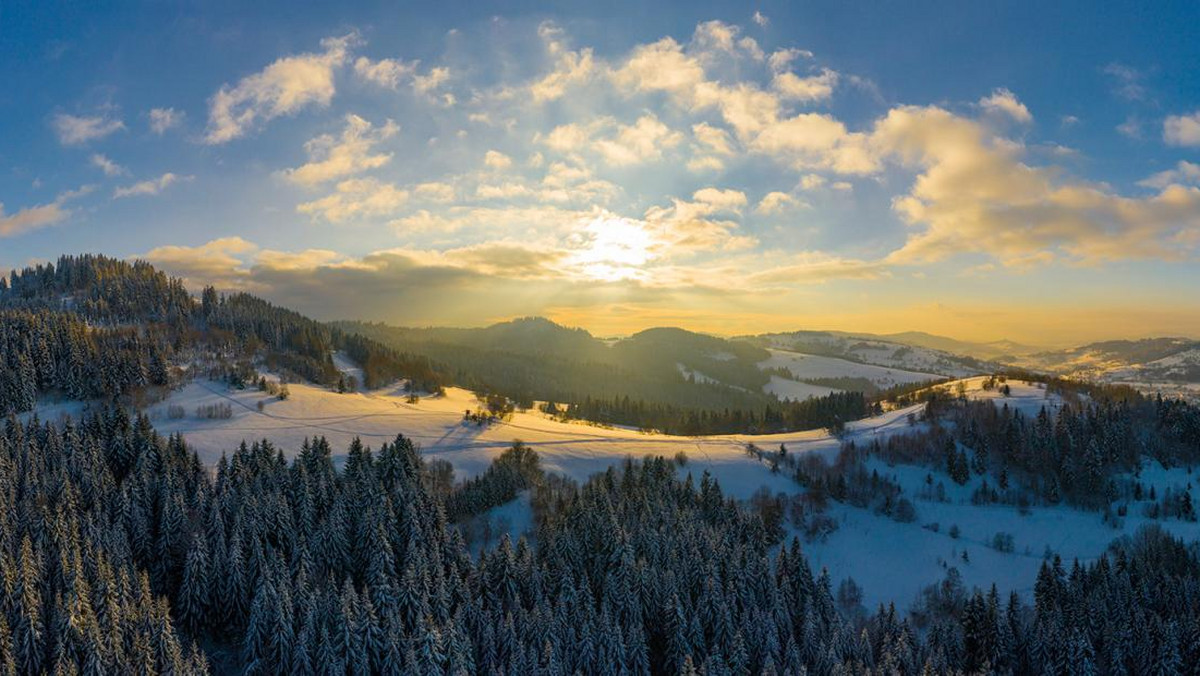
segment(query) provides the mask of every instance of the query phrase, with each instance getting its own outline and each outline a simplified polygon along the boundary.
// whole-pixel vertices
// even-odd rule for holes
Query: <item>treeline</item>
[[[100,255],[87,254],[75,256],[61,256],[56,263],[40,264],[13,272],[8,280],[0,278],[0,306],[11,308],[70,310],[96,323],[125,323],[147,321],[175,323],[190,317],[194,308],[194,301],[179,279],[169,277],[144,261],[129,262]]]
[[[427,486],[426,465],[403,436],[374,452],[355,442],[339,472],[325,440],[307,441],[290,465],[270,443],[245,444],[208,473],[179,437],[160,439],[146,420],[113,410],[64,427],[10,419],[0,436],[0,609],[0,669],[7,673],[202,673],[206,671],[281,674],[648,674],[1023,673],[1178,673],[1200,660],[1200,563],[1196,550],[1156,531],[1144,531],[1087,567],[1048,563],[1034,584],[1034,607],[1026,607],[1015,594],[1003,602],[995,591],[969,593],[951,579],[930,590],[911,619],[888,607],[866,616],[849,586],[835,598],[829,573],[814,574],[796,540],[772,553],[775,538],[759,516],[727,499],[712,479],[679,481],[675,464],[659,457],[614,468],[579,487],[559,481],[538,526],[536,545],[508,540],[473,557]]]
[[[340,376],[330,357],[333,350],[342,350],[363,367],[365,383],[372,388],[406,377],[417,390],[440,392],[441,378],[428,359],[398,352],[367,338],[345,333],[248,294],[219,295],[211,287],[204,289],[199,302],[189,296],[179,280],[168,277],[143,261],[131,263],[102,256],[64,256],[55,264],[45,264],[14,272],[9,279],[0,280],[0,340],[7,349],[0,356],[0,394],[6,403],[0,410],[28,411],[41,393],[54,392],[70,398],[115,397],[149,384],[168,385],[172,360],[202,354],[228,361],[255,359],[288,376],[330,386],[336,385]]]
[[[757,411],[737,409],[711,410],[683,409],[669,405],[649,403],[625,397],[606,399],[587,397],[576,403],[556,406],[551,410],[566,419],[581,419],[603,423],[633,426],[641,429],[656,430],[670,434],[697,435],[739,433],[766,433],[821,428],[838,428],[847,422],[863,418],[877,411],[877,406],[870,404],[861,392],[840,392],[801,401],[785,401],[769,404]]]

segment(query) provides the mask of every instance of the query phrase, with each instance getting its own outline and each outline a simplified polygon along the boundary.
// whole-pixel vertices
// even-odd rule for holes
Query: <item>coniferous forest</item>
[[[909,618],[892,606],[858,618],[842,615],[827,573],[812,570],[798,541],[780,543],[759,515],[726,498],[709,476],[679,480],[669,460],[631,461],[579,485],[540,481],[533,452],[519,452],[512,469],[488,472],[480,482],[538,482],[536,542],[507,540],[480,551],[469,550],[446,510],[463,519],[478,502],[458,496],[486,488],[469,483],[447,495],[437,492],[417,449],[402,435],[374,450],[352,443],[343,469],[336,469],[324,439],[311,439],[290,464],[268,441],[241,446],[208,473],[180,438],[159,438],[147,420],[114,409],[63,425],[8,420],[0,440],[0,667],[7,673],[45,673],[477,674],[1183,673],[1200,661],[1200,551],[1155,530],[1143,530],[1087,565],[1047,561],[1034,582],[1033,605],[987,590],[966,590],[952,577],[930,592],[923,614]]]

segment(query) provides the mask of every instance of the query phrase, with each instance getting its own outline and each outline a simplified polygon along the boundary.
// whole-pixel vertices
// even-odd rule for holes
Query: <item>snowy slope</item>
[[[779,349],[769,349],[771,357],[759,363],[760,368],[783,368],[791,372],[797,380],[846,377],[868,379],[882,390],[895,385],[942,379],[944,377],[935,373],[910,371],[903,369],[856,362],[833,357],[814,355]]]
[[[790,333],[767,334],[744,339],[763,347],[842,358],[850,361],[883,366],[889,368],[954,377],[962,377],[996,370],[996,365],[980,361],[968,356],[959,355],[927,347],[879,339],[824,332],[801,331]]]
[[[218,382],[195,381],[149,409],[155,425],[163,434],[182,433],[204,462],[212,463],[243,440],[269,439],[290,456],[297,453],[304,438],[317,435],[327,436],[336,452],[344,449],[355,435],[373,447],[402,433],[421,445],[426,456],[443,458],[452,462],[461,477],[479,475],[497,455],[519,438],[538,452],[546,469],[582,480],[630,456],[659,455],[672,458],[682,451],[689,459],[682,473],[711,471],[728,493],[745,498],[764,484],[774,491],[794,490],[795,483],[745,456],[745,444],[750,441],[772,449],[785,442],[789,448],[835,453],[840,443],[822,430],[783,434],[688,437],[641,433],[631,430],[561,422],[535,412],[517,413],[508,421],[482,427],[463,421],[463,413],[479,406],[473,393],[450,387],[444,396],[423,398],[416,404],[407,403],[405,394],[397,389],[343,394],[304,384],[289,384],[290,398],[281,402],[255,390],[233,391]],[[849,425],[853,433],[867,435],[903,428],[906,409]],[[199,405],[228,402],[233,406],[233,417],[227,420],[201,420],[192,414]],[[179,421],[168,418],[167,407],[182,405],[189,415]],[[257,402],[264,401],[263,411],[257,411]]]
[[[769,383],[763,386],[763,390],[782,399],[805,400],[810,398],[823,396],[840,391],[833,388],[809,384],[771,374]]]

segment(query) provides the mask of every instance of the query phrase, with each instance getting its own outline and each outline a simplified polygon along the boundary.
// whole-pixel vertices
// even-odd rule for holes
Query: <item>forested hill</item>
[[[363,336],[351,335],[243,292],[223,297],[208,287],[198,301],[190,296],[180,280],[169,277],[146,262],[128,262],[97,255],[63,256],[56,263],[29,267],[0,280],[0,401],[4,402],[1,412],[30,410],[40,394],[53,392],[70,398],[114,397],[146,386],[170,386],[176,367],[202,359],[232,370],[239,364],[263,360],[273,369],[319,384],[335,384],[340,375],[330,359],[333,350],[344,350],[362,367],[368,387],[406,376],[423,390],[439,390],[441,381],[427,359],[405,355]]]
[[[597,398],[627,397],[648,402],[696,409],[757,408],[776,401],[760,389],[768,378],[756,365],[769,355],[758,347],[671,328],[650,329],[610,344],[580,329],[569,329],[542,318],[525,318],[478,329],[410,329],[373,323],[341,322],[335,326],[376,340],[398,350],[423,355],[445,366],[451,382],[471,389],[500,393],[529,406],[533,401],[578,402],[589,396]]]

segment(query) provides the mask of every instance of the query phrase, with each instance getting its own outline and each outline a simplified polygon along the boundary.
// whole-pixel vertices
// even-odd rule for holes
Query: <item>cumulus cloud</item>
[[[415,93],[431,102],[447,106],[452,105],[457,101],[451,92],[440,91],[450,81],[451,73],[448,67],[433,67],[421,73],[419,60],[408,61],[387,58],[376,61],[360,56],[354,63],[354,72],[361,80],[392,90],[397,90],[402,86],[407,86]]]
[[[148,196],[157,195],[171,185],[181,180],[190,180],[190,176],[179,176],[173,173],[168,172],[155,179],[146,180],[127,186],[115,188],[113,195],[114,199],[138,196]]]
[[[1116,127],[1116,130],[1122,135],[1130,139],[1139,140],[1142,138],[1142,124],[1139,118],[1135,115],[1129,115],[1125,121]]]
[[[127,173],[127,170],[104,155],[96,153],[91,156],[90,161],[93,166],[100,169],[105,175],[110,177],[123,175]]]
[[[222,144],[245,135],[258,125],[281,116],[292,115],[309,106],[324,107],[329,105],[335,93],[335,70],[346,62],[351,48],[360,41],[355,33],[344,36],[327,38],[321,41],[322,52],[302,54],[280,58],[259,72],[244,78],[233,86],[222,86],[209,102],[209,121],[205,142],[209,144]]]
[[[382,59],[378,61],[373,61],[361,55],[354,63],[354,71],[361,79],[383,87],[395,90],[404,82],[409,80],[415,75],[419,61],[405,61],[398,59]]]
[[[390,183],[383,182],[373,178],[346,179],[337,184],[335,192],[321,199],[303,203],[297,206],[298,212],[336,224],[369,217],[389,216],[397,213],[409,200],[409,192]]]
[[[78,116],[61,113],[54,116],[52,120],[52,125],[61,144],[67,146],[83,145],[91,141],[104,138],[126,127],[119,118],[113,118],[106,115],[86,116]]]
[[[729,189],[704,188],[695,192],[690,200],[674,199],[670,206],[653,206],[645,212],[644,220],[655,234],[656,250],[663,255],[687,255],[701,252],[728,251],[747,249],[758,243],[753,237],[739,234],[738,216],[742,207],[747,203],[746,195],[740,191]]]
[[[1056,169],[1030,166],[1022,160],[1020,145],[996,141],[981,124],[936,107],[902,107],[893,110],[875,126],[872,143],[920,172],[910,192],[892,202],[897,215],[918,230],[888,260],[901,264],[937,261],[960,252],[986,253],[1008,265],[1028,266],[1062,258],[1088,263],[1114,259],[1151,258],[1177,259],[1185,255],[1185,234],[1200,226],[1200,189],[1170,184],[1151,197],[1137,198],[1119,195],[1106,186],[1062,178]]]
[[[173,108],[154,108],[149,111],[149,126],[151,131],[155,134],[161,136],[171,129],[181,125],[185,116],[182,111],[178,111]]]
[[[771,84],[783,99],[802,102],[814,102],[827,100],[832,96],[834,88],[839,80],[839,73],[826,68],[816,75],[801,77],[790,71],[776,73]]]
[[[1166,170],[1157,173],[1137,183],[1145,187],[1154,188],[1162,190],[1174,185],[1200,185],[1200,164],[1193,163],[1186,161],[1180,161],[1174,169]]]
[[[241,256],[258,251],[258,246],[240,237],[235,236],[216,239],[199,246],[168,245],[156,248],[139,257],[183,279],[188,285],[194,288],[206,285],[213,285],[223,289],[243,289],[246,273]]]
[[[50,203],[31,206],[19,210],[11,214],[6,213],[4,204],[0,201],[0,238],[16,236],[28,232],[50,226],[66,220],[71,214],[71,210],[64,205],[68,202],[91,192],[92,187],[86,186],[78,189],[61,193]]]
[[[793,208],[804,205],[802,202],[790,194],[778,191],[771,191],[763,197],[755,208],[755,212],[762,215],[772,215],[781,213]]]
[[[662,159],[664,149],[673,149],[685,139],[680,132],[671,129],[651,113],[640,117],[632,124],[619,124],[612,118],[601,118],[586,124],[571,123],[554,128],[542,141],[549,147],[561,153],[571,153],[589,150],[596,153],[608,164],[618,166],[632,165]]]
[[[282,172],[289,181],[308,187],[381,167],[389,163],[392,158],[392,153],[372,153],[374,146],[394,136],[400,128],[390,119],[383,126],[376,128],[368,121],[356,115],[350,114],[345,117],[345,126],[339,138],[325,133],[305,143],[305,149],[310,161],[299,167]]]
[[[484,162],[485,166],[494,169],[506,169],[512,166],[512,161],[510,157],[498,151],[492,150],[488,150],[485,154]]]
[[[545,45],[547,53],[553,60],[553,68],[550,72],[529,85],[528,91],[534,104],[560,99],[570,87],[577,86],[589,81],[599,73],[600,68],[590,47],[576,51],[569,49],[565,41],[563,30],[551,22],[543,22],[537,30]]]
[[[1200,147],[1200,111],[1187,115],[1168,116],[1164,121],[1163,130],[1163,138],[1166,143],[1173,146]]]
[[[879,157],[870,146],[868,137],[862,133],[849,131],[843,123],[829,114],[801,113],[789,119],[780,121],[763,130],[750,145],[755,151],[779,158],[799,170],[824,169],[846,174],[870,174],[878,171],[881,166]]]
[[[1020,123],[1027,124],[1033,121],[1032,115],[1026,106],[1018,100],[1012,92],[1004,88],[998,88],[989,96],[980,99],[979,104],[985,112],[1007,116]]]

